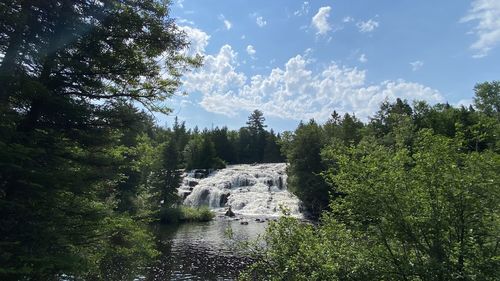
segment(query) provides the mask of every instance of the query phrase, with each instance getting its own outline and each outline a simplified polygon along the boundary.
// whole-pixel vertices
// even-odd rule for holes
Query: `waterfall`
[[[278,216],[282,214],[281,207],[285,207],[289,211],[292,216],[298,217],[302,216],[299,209],[300,202],[297,197],[287,190],[286,181],[286,163],[273,163],[271,164],[255,164],[251,165],[245,164],[228,166],[227,168],[215,171],[196,170],[185,173],[182,186],[179,189],[179,194],[184,200],[184,204],[195,207],[205,205],[216,211],[221,211],[230,206],[236,214],[249,215]]]

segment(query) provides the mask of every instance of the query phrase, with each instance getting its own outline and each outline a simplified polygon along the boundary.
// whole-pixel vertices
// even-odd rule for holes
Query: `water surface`
[[[185,224],[177,226],[162,226],[157,229],[158,237],[158,249],[162,254],[148,270],[148,274],[138,280],[152,280],[156,281],[165,280],[235,280],[238,274],[242,270],[252,261],[238,249],[236,244],[240,241],[247,241],[255,238],[264,232],[268,223],[255,222],[255,218],[249,218],[237,220],[219,217],[210,222]],[[231,229],[233,239],[229,239],[227,229]],[[248,225],[242,225],[241,221],[248,222]]]

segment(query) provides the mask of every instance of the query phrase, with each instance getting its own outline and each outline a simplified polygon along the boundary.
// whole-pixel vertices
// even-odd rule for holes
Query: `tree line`
[[[180,122],[176,118],[172,127],[167,129],[174,135],[174,138],[178,144],[177,148],[179,156],[182,158],[183,166],[187,169],[217,169],[222,168],[229,164],[277,163],[286,161],[281,151],[281,135],[275,133],[272,129],[267,132],[263,113],[259,110],[254,110],[248,118],[246,126],[242,127],[238,130],[230,130],[226,127],[200,130],[196,127],[193,129],[187,129],[184,122]]]

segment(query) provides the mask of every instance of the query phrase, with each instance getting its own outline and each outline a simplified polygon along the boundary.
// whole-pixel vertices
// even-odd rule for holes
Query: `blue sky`
[[[384,99],[393,100],[398,97],[410,100],[425,100],[430,103],[471,104],[475,83],[500,79],[500,0],[394,1],[362,1],[358,0],[330,1],[292,1],[280,0],[268,1],[214,0],[177,0],[171,5],[171,14],[192,42],[188,54],[202,54],[205,58],[204,66],[185,75],[183,89],[189,95],[176,97],[167,104],[175,111],[171,116],[157,116],[160,124],[171,123],[175,115],[190,127],[228,126],[233,129],[243,126],[252,109],[262,109],[270,127],[278,131],[293,130],[300,120],[315,119],[324,122],[333,111],[354,113],[364,121],[373,114]]]

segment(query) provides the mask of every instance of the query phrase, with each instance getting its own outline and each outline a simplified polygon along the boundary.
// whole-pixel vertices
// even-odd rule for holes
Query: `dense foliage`
[[[175,221],[208,220],[213,216],[208,210],[179,209],[177,192],[183,168],[219,168],[231,163],[262,161],[282,161],[277,136],[272,132],[265,131],[262,116],[239,131],[251,133],[243,134],[223,128],[208,131],[188,130],[177,121],[172,128],[158,128],[146,111],[169,112],[161,103],[178,90],[182,73],[201,64],[201,57],[186,57],[186,36],[168,15],[168,1],[69,0],[23,1],[14,0],[0,2],[0,280],[54,280],[62,276],[95,280],[126,280],[138,275],[137,271],[157,254],[147,223],[160,218],[168,222],[164,214],[173,214]],[[254,151],[262,152],[254,159]],[[241,148],[239,143],[250,144]]]
[[[476,95],[474,107],[456,108],[446,104],[431,106],[418,101],[413,107],[401,100],[383,103],[379,112],[365,125],[347,114],[341,119],[335,112],[324,127],[312,122],[302,125],[292,134],[288,133],[288,143],[282,146],[293,156],[320,143],[325,144],[320,148],[314,148],[315,158],[322,161],[323,168],[292,162],[289,169],[292,185],[297,179],[310,180],[320,174],[323,181],[314,186],[299,186],[298,196],[312,203],[324,198],[314,198],[330,193],[329,207],[323,210],[318,225],[311,225],[286,217],[269,227],[265,236],[267,248],[258,252],[257,261],[241,278],[248,280],[488,280],[498,280],[500,265],[500,175],[498,103],[500,99],[499,82],[486,82],[475,86]],[[329,185],[329,190],[318,193],[325,183]]]
[[[175,93],[180,84],[180,76],[186,70],[199,64],[200,59],[183,56],[188,44],[184,35],[169,17],[167,2],[151,0],[137,1],[104,0],[100,1],[79,0],[17,1],[0,2],[0,53],[2,57],[0,65],[0,280],[53,280],[64,274],[65,278],[80,277],[91,280],[122,280],[134,275],[133,269],[124,272],[123,268],[140,269],[144,260],[156,256],[152,237],[144,228],[144,217],[157,207],[147,199],[149,175],[162,167],[157,164],[163,160],[153,151],[155,138],[159,131],[153,124],[150,117],[136,109],[132,104],[141,104],[149,110],[166,111],[159,103]]]

